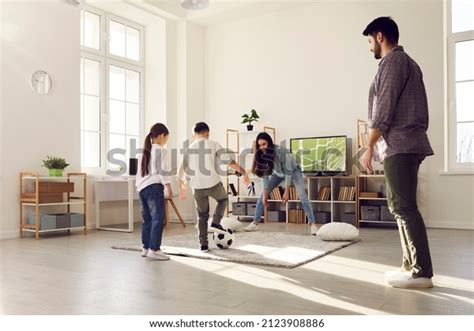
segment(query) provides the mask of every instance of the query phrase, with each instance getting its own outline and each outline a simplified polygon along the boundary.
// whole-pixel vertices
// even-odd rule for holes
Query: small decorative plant
[[[258,122],[259,118],[260,118],[255,109],[252,109],[250,114],[246,114],[242,115],[242,124],[248,123],[247,127],[248,131],[252,131],[253,129],[252,121],[253,122]]]
[[[66,162],[64,158],[55,157],[49,156],[48,155],[46,160],[42,160],[43,164],[42,166],[48,169],[49,171],[49,176],[62,176],[64,169],[70,164],[66,163]]]

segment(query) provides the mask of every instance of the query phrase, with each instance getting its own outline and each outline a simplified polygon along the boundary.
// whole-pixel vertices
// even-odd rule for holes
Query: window
[[[100,168],[101,164],[100,155],[101,157],[101,113],[101,83],[100,79],[101,73],[101,62],[83,57],[81,61],[80,77],[81,77],[80,99],[81,109],[81,163],[83,168]]]
[[[135,61],[139,61],[140,57],[140,31],[132,27],[120,23],[110,19],[109,24],[109,30],[110,34],[109,49],[110,54],[129,59]]]
[[[82,168],[91,171],[121,170],[117,160],[122,161],[126,165],[131,153],[140,147],[143,123],[143,86],[144,82],[143,73],[143,49],[144,31],[143,27],[121,18],[104,13],[88,6],[81,11],[81,65],[80,69],[81,87],[80,91],[81,109],[81,158]],[[110,157],[109,152],[114,154]]]
[[[139,96],[140,86],[140,73],[136,71],[123,68],[113,65],[108,65],[109,93],[109,124],[108,128],[109,134],[109,149],[120,148],[126,150],[126,155],[116,157],[125,162],[130,156],[130,146],[136,146],[139,140],[140,114],[139,110],[140,108]]]
[[[448,132],[448,139],[449,143],[448,150],[448,169],[454,169],[471,168],[474,164],[474,2],[470,0],[451,0],[448,18],[448,96],[449,103],[448,116],[449,121]]]
[[[93,12],[84,10],[81,13],[81,46],[89,48],[96,50],[100,50],[100,48],[101,16]]]

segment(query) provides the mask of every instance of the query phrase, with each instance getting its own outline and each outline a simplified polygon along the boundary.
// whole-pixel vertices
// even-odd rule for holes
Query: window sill
[[[474,171],[472,170],[447,170],[449,171],[443,170],[445,171],[441,171],[438,173],[442,176],[474,176]]]

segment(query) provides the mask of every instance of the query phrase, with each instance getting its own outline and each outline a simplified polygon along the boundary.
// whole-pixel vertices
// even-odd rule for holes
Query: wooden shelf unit
[[[342,222],[342,214],[345,212],[353,212],[355,215],[355,223],[359,217],[357,207],[357,194],[358,190],[357,185],[358,182],[356,176],[313,177],[304,175],[305,183],[305,188],[314,211],[326,211],[331,213],[331,222]],[[300,200],[289,200],[286,204],[282,205],[281,200],[269,199],[270,209],[284,211],[286,216],[285,223],[294,223],[289,219],[290,209],[303,209]],[[339,195],[339,191],[342,186],[354,186],[354,200],[338,200]],[[323,186],[331,186],[331,196],[329,200],[317,200],[319,189]],[[233,202],[257,202],[258,197],[237,196],[237,201]],[[267,209],[265,209],[264,221],[268,222],[268,216]],[[253,218],[253,216],[235,216],[239,218]]]
[[[267,132],[276,144],[276,129],[268,126],[263,126],[259,129],[255,127],[253,131],[241,131],[233,129],[226,129],[226,148],[231,151],[236,155],[237,162],[240,163],[243,151],[246,151],[244,160],[245,164],[241,164],[250,175],[252,163],[248,164],[247,161],[252,162],[255,151],[255,147],[253,143],[257,135],[261,132]],[[241,202],[256,203],[258,199],[258,194],[255,196],[246,196],[242,194],[241,186],[243,186],[242,177],[236,177],[235,183],[237,194],[237,196],[233,196],[228,185],[231,183],[231,179],[234,175],[227,173],[226,178],[226,189],[230,195],[227,208],[227,215],[232,214],[232,202]],[[241,219],[251,219],[254,217],[250,215],[235,215],[236,218]],[[251,181],[259,181],[259,179],[250,177]],[[246,158],[251,157],[251,161]],[[265,220],[266,218],[266,208],[265,210]]]
[[[376,192],[380,192],[380,185],[385,185],[386,189],[385,177],[384,175],[376,174],[377,175],[360,174],[357,178],[359,191],[358,194],[359,198],[357,200],[357,209],[359,212],[358,223],[358,227],[361,223],[372,224],[380,224],[378,225],[386,224],[393,225],[397,228],[397,223],[394,221],[384,221],[380,220],[376,221],[372,220],[365,220],[361,219],[361,206],[365,205],[382,206],[387,206],[387,197],[382,197],[372,198],[360,197],[360,193],[365,191]]]
[[[307,190],[309,198],[313,208],[313,212],[330,212],[330,222],[343,222],[342,215],[346,212],[354,213],[355,223],[354,225],[357,226],[358,212],[357,207],[357,195],[358,189],[357,184],[358,182],[356,177],[348,175],[349,176],[307,176],[308,184]],[[341,187],[349,186],[354,187],[353,192],[354,197],[353,200],[339,200],[339,195]],[[320,189],[325,186],[330,187],[330,196],[328,200],[313,200],[318,196]],[[318,222],[318,217],[316,217],[316,222]]]
[[[87,233],[87,173],[72,172],[63,177],[44,176],[40,176],[38,172],[20,172],[20,218],[19,222],[20,238],[23,238],[23,232],[34,232],[37,240],[40,238],[40,234],[43,233],[61,231],[68,231],[68,233],[72,230],[83,230],[85,236]],[[67,213],[70,213],[70,205],[83,205],[84,225],[79,227],[60,228],[56,229],[40,230],[41,216],[40,211],[40,207],[49,206],[67,206]],[[39,203],[39,184],[41,180],[54,181],[58,180],[62,181],[71,182],[72,177],[82,177],[83,191],[83,196],[81,197],[71,196],[71,193],[65,193],[67,196],[65,202],[51,203]],[[24,215],[23,210],[23,206],[31,206],[35,207],[35,224],[24,224],[23,219]],[[35,198],[22,198],[24,192],[26,180],[33,180],[35,187]]]

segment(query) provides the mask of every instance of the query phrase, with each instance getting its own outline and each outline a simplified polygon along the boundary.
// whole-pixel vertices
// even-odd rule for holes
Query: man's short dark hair
[[[364,37],[369,35],[375,38],[376,35],[379,31],[387,39],[390,44],[398,44],[399,34],[398,27],[396,23],[391,17],[387,16],[388,17],[379,17],[375,19],[367,26],[363,32]]]
[[[195,124],[194,129],[194,133],[199,134],[206,133],[204,132],[209,132],[210,130],[209,126],[204,122],[199,122]]]

